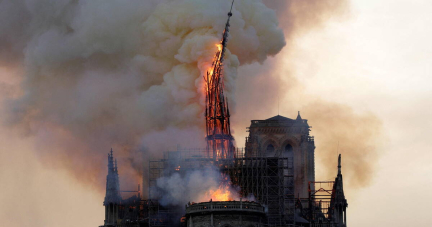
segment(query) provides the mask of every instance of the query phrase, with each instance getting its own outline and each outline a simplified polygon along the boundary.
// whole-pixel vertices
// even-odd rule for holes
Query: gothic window
[[[289,144],[288,143],[285,147],[284,151],[284,155],[282,156],[287,157],[293,157],[293,147]]]
[[[272,144],[268,144],[270,145],[267,145],[267,150],[266,148],[267,152],[267,153],[274,152],[274,148],[275,149],[273,145]]]
[[[267,152],[274,152],[274,146],[271,144],[269,144],[266,149]]]
[[[284,149],[283,156],[283,157],[287,157],[292,160],[289,160],[288,163],[288,167],[291,168],[293,167],[293,158],[294,156],[293,151],[293,147],[289,144],[287,144]]]
[[[285,152],[293,152],[293,147],[289,144],[288,143],[285,147]]]

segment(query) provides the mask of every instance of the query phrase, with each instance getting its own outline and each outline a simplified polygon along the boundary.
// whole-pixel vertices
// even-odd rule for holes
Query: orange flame
[[[218,43],[220,44],[216,44],[216,45],[218,49],[218,51],[222,51],[222,44]]]
[[[211,200],[214,201],[231,201],[240,200],[240,198],[239,189],[237,189],[233,186],[231,180],[230,182],[229,176],[222,173],[221,172],[221,177],[222,177],[219,182],[219,186],[217,187],[213,187],[209,189],[205,192],[199,194],[199,195],[196,199],[196,201],[201,202],[207,202]]]
[[[205,195],[214,201],[231,201],[235,200],[237,196],[232,193],[230,189],[229,185],[222,185],[216,190],[209,190]]]
[[[222,44],[216,44],[217,49],[218,47],[218,51],[214,56],[213,64],[214,63],[215,63],[219,62],[221,58],[221,54],[220,54],[222,50]],[[210,77],[210,79],[213,75],[213,70],[214,70],[213,66],[210,66],[208,70],[207,71]]]

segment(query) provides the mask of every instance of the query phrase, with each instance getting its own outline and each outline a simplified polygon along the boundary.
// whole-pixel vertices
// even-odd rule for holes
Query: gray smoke
[[[158,193],[156,196],[160,197],[160,201],[162,205],[173,205],[182,206],[189,202],[205,202],[212,199],[216,201],[224,200],[220,198],[225,198],[233,200],[238,200],[240,199],[238,190],[228,184],[231,181],[227,177],[223,175],[215,168],[210,168],[210,167],[203,170],[193,170],[187,171],[183,176],[179,173],[175,173],[167,177],[162,177],[157,180],[157,187],[151,190]]]
[[[105,170],[105,155],[112,146],[120,166],[121,181],[137,183],[143,171],[143,160],[152,157],[158,157],[161,152],[179,145],[186,147],[204,145],[204,102],[202,77],[210,64],[223,31],[231,1],[193,0],[164,1],[156,0],[132,0],[127,2],[120,0],[2,0],[0,6],[0,67],[22,69],[23,74],[10,76],[19,77],[20,85],[13,87],[22,94],[8,98],[5,124],[18,129],[21,134],[35,136],[40,158],[47,165],[57,168],[66,168],[78,178],[86,182],[103,185]],[[231,108],[235,107],[235,84],[239,65],[265,61],[268,56],[277,54],[285,44],[284,34],[278,26],[276,15],[259,0],[237,0],[234,5],[230,37],[225,63],[225,89]]]

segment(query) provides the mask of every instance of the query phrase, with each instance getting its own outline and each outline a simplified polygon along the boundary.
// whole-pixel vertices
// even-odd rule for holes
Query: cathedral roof
[[[252,120],[251,123],[251,127],[268,127],[283,126],[283,127],[287,126],[291,126],[308,127],[307,120],[301,118],[299,113],[297,119],[293,119],[278,115],[272,117],[264,120]]]
[[[294,121],[294,120],[280,115],[276,115],[276,116],[266,119],[266,121]]]

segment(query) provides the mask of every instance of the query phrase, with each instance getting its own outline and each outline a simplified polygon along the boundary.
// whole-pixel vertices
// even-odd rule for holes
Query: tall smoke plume
[[[40,158],[46,165],[68,169],[79,179],[102,185],[106,171],[101,160],[112,146],[119,161],[122,182],[140,182],[139,177],[142,173],[143,157],[157,157],[162,151],[174,148],[178,144],[182,146],[204,146],[204,128],[203,109],[204,101],[202,76],[210,65],[224,27],[231,1],[193,0],[166,1],[154,0],[150,1],[134,0],[126,2],[118,0],[77,1],[73,0],[5,0],[0,2],[0,50],[0,65],[5,68],[21,68],[24,72],[19,76],[22,82],[14,88],[20,90],[22,94],[10,98],[6,103],[7,115],[6,123],[23,134],[35,137]],[[259,0],[236,0],[231,21],[232,29],[224,68],[226,93],[232,107],[236,106],[234,92],[237,69],[240,65],[263,61],[269,56],[277,54],[285,44],[283,31],[279,28],[275,13]]]
[[[0,4],[0,65],[2,75],[0,94],[9,99],[3,105],[7,111],[5,123],[22,135],[34,137],[37,142],[38,155],[44,164],[56,168],[65,168],[82,181],[101,188],[106,172],[101,158],[113,147],[120,166],[121,181],[137,183],[143,171],[143,159],[156,158],[162,151],[181,146],[204,146],[204,133],[202,77],[216,50],[227,16],[231,1],[193,0],[132,0],[127,2],[119,0],[2,0]],[[336,165],[335,151],[337,147],[336,137],[341,143],[344,163],[355,166],[353,170],[346,170],[354,185],[367,186],[375,165],[372,157],[378,157],[378,143],[381,128],[379,119],[371,114],[356,113],[348,106],[318,99],[303,92],[290,66],[282,67],[285,63],[275,58],[261,66],[267,57],[275,55],[287,44],[281,57],[296,61],[289,54],[298,38],[311,29],[319,28],[331,17],[345,15],[349,1],[319,0],[235,0],[225,67],[225,88],[232,110],[238,109],[233,117],[236,138],[242,138],[250,119],[270,117],[267,112],[277,106],[277,97],[281,96],[281,109],[295,113],[298,109],[309,119],[317,140],[317,158],[327,164],[326,175],[331,176]],[[356,127],[356,134],[347,133],[345,125]],[[331,121],[332,117],[339,117],[339,122]]]

